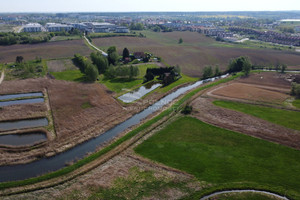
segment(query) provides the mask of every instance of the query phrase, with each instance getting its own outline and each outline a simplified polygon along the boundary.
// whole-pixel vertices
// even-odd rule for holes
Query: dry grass
[[[259,85],[249,84],[235,83],[233,83],[223,87],[217,88],[217,90],[213,91],[212,94],[215,95],[233,98],[247,100],[259,102],[265,102],[270,103],[283,104],[286,99],[290,97],[291,96],[287,95],[284,91],[276,91],[277,88],[267,87],[260,87]]]
[[[51,72],[59,72],[67,70],[74,70],[78,69],[74,64],[71,59],[61,59],[59,60],[51,60],[47,61],[48,71]]]

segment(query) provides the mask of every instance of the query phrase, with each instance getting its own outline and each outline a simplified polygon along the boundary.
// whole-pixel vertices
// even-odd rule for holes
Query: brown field
[[[85,84],[39,78],[41,79],[33,79],[10,81],[4,81],[1,85],[0,90],[0,94],[8,94],[26,92],[42,91],[45,87],[48,92],[48,96],[54,120],[55,130],[56,136],[54,140],[48,142],[42,149],[38,148],[29,152],[19,152],[18,154],[6,152],[1,152],[1,158],[6,158],[0,160],[0,164],[14,164],[22,162],[28,162],[33,160],[42,155],[52,155],[56,153],[61,152],[86,140],[102,133],[109,128],[122,121],[128,117],[128,112],[124,112],[121,105],[108,94],[101,84]],[[36,105],[9,106],[1,111],[1,120],[14,119],[18,119],[41,113],[40,110],[44,111],[44,106]],[[9,114],[5,111],[16,111],[12,114]],[[33,108],[30,112],[26,108],[30,109]],[[83,105],[89,105],[86,107]]]
[[[273,72],[266,72],[262,73],[251,74],[248,78],[243,78],[219,85],[206,91],[199,97],[194,100],[191,104],[193,107],[193,115],[203,121],[220,127],[236,131],[267,140],[295,148],[300,150],[300,132],[295,130],[289,129],[279,125],[236,111],[215,106],[212,102],[217,99],[223,99],[263,105],[274,106],[278,108],[283,108],[283,101],[290,96],[285,93],[290,91],[290,83],[285,79],[289,75],[283,75]]]
[[[265,72],[261,73],[257,73],[253,74],[246,78],[241,78],[237,80],[230,83],[221,85],[210,91],[206,94],[219,98],[223,98],[227,99],[253,101],[257,102],[274,104],[278,104],[282,105],[289,97],[289,93],[291,89],[291,83],[285,79],[290,76],[289,75],[277,73],[269,72]]]
[[[222,87],[220,87],[213,91],[211,94],[218,96],[227,97],[236,99],[251,100],[249,101],[266,102],[271,103],[282,104],[286,99],[290,97],[290,96],[285,93],[288,91],[274,91],[274,88],[270,87],[261,87],[257,85],[244,84],[240,83],[232,83]]]
[[[33,161],[44,156],[51,156],[64,151],[83,142],[101,134],[138,112],[144,109],[154,102],[166,95],[165,93],[161,93],[155,92],[132,104],[122,106],[118,101],[113,98],[113,94],[106,89],[104,85],[98,84],[81,83],[62,81],[45,78],[33,79],[5,81],[1,84],[0,90],[0,94],[6,94],[21,93],[41,91],[45,89],[48,95],[50,108],[53,118],[55,130],[55,135],[50,138],[48,142],[39,148],[35,148],[30,151],[13,153],[10,151],[0,151],[0,165],[26,163]],[[12,120],[19,119],[22,115],[22,119],[31,116],[40,114],[39,109],[43,109],[38,105],[26,105],[22,106],[8,106],[0,112],[6,113],[0,120],[5,121],[7,117]],[[8,111],[16,111],[12,114]],[[172,91],[176,89],[175,87]]]
[[[52,42],[36,44],[13,45],[9,46],[0,46],[0,63],[14,62],[17,56],[23,56],[25,60],[32,60],[36,58],[36,57],[40,57],[44,59],[71,57],[76,53],[79,53],[83,55],[87,55],[92,52],[86,45],[83,40],[73,40],[71,41],[66,41]]]
[[[162,57],[166,63],[173,65],[177,64],[182,67],[183,74],[184,73],[191,76],[201,76],[203,67],[207,65],[219,65],[224,70],[227,66],[230,59],[240,56],[249,56],[253,64],[267,64],[265,65],[280,63],[284,63],[289,66],[293,66],[293,69],[300,69],[300,54],[295,52],[266,49],[257,49],[243,48],[227,47],[228,43],[218,43],[213,39],[195,32],[181,32],[161,33],[145,32],[147,38],[127,37],[101,38],[93,39],[93,43],[100,48],[106,48],[110,46],[117,46],[120,55],[124,47],[127,47],[130,52],[141,51],[151,52],[158,56]],[[178,44],[178,39],[183,38],[183,44]]]

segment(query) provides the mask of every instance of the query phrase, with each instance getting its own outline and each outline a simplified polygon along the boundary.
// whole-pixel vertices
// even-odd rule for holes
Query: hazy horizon
[[[109,1],[99,0],[67,0],[63,1],[59,0],[45,0],[41,1],[37,0],[29,0],[25,1],[19,0],[12,0],[3,2],[0,8],[0,13],[37,13],[78,12],[152,12],[227,12],[258,11],[300,11],[300,0],[288,0],[284,1],[280,0],[268,1],[263,1],[255,0],[242,2],[237,0],[228,0],[225,2],[220,0],[207,2],[203,0],[185,0],[184,2],[180,0],[163,0],[165,1],[157,0],[147,1],[131,0],[124,1],[120,0],[113,0]]]

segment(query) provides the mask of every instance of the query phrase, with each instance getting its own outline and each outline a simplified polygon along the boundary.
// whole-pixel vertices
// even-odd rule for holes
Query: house
[[[146,56],[144,52],[134,52],[134,55],[135,59],[144,59]]]
[[[23,29],[24,32],[41,32],[42,30],[42,26],[38,23],[30,23],[26,25],[25,25]]]

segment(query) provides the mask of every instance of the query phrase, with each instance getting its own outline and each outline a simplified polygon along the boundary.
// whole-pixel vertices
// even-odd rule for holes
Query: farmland
[[[214,185],[226,185],[230,188],[230,184],[244,186],[259,186],[280,192],[286,191],[286,195],[294,195],[294,197],[299,197],[298,187],[299,189],[298,181],[299,177],[295,173],[299,168],[300,163],[299,156],[300,152],[280,145],[275,144],[209,125],[191,117],[182,117],[170,124],[140,145],[134,150],[138,153],[146,157],[193,174],[198,179]]]
[[[284,63],[297,69],[300,69],[299,61],[300,57],[300,54],[290,51],[282,51],[270,49],[252,48],[244,48],[231,44],[217,42],[213,39],[195,32],[183,32],[157,33],[148,31],[144,31],[143,34],[147,36],[146,38],[128,37],[101,38],[93,39],[93,43],[100,48],[105,50],[110,46],[116,46],[120,54],[124,47],[128,48],[130,52],[141,51],[150,52],[163,58],[164,62],[171,65],[177,65],[181,66],[183,73],[192,76],[201,76],[203,67],[207,65],[219,65],[221,69],[225,70],[231,58],[242,56],[242,55],[249,56],[253,64],[267,65],[280,63]],[[178,39],[180,38],[184,39],[182,44],[178,44]]]
[[[36,58],[36,57],[40,57],[44,59],[58,58],[73,57],[74,53],[79,53],[83,55],[88,55],[92,52],[85,44],[83,40],[73,40],[71,41],[64,41],[52,42],[36,44],[13,45],[11,46],[0,46],[0,62],[5,63],[14,62],[17,56],[23,56],[25,60],[32,60]]]

